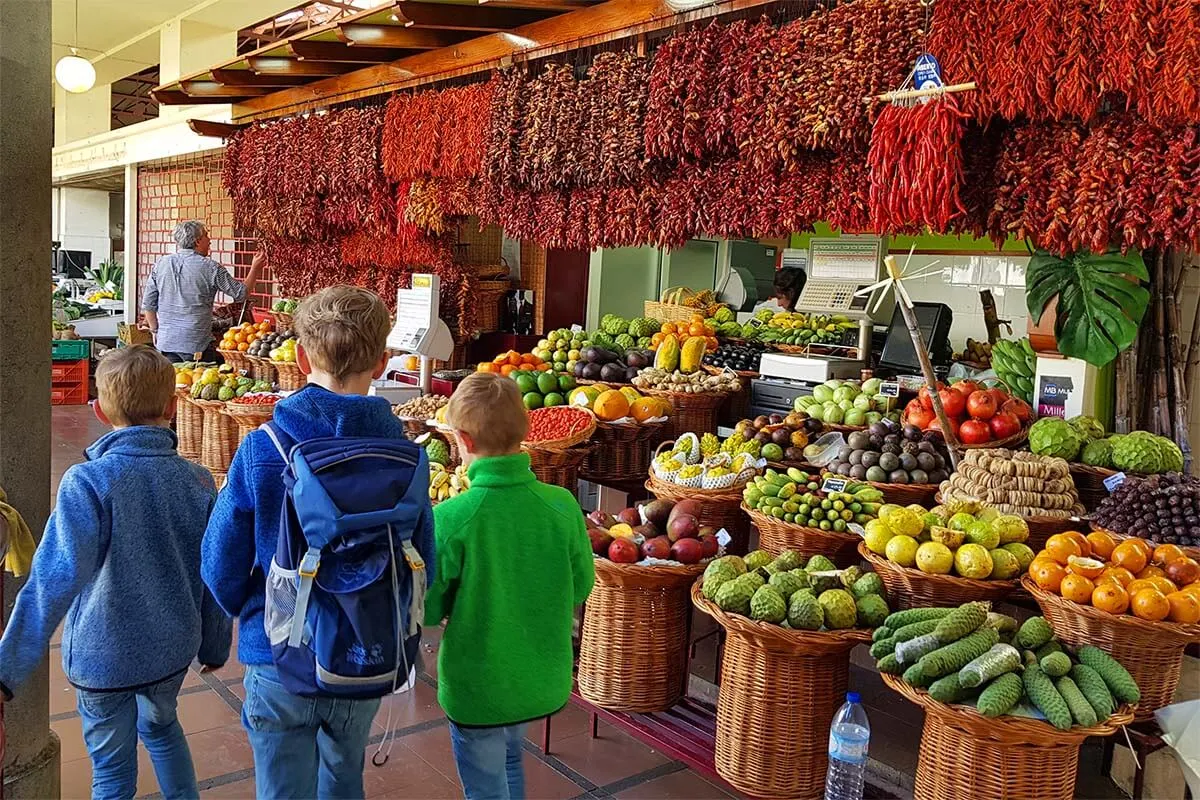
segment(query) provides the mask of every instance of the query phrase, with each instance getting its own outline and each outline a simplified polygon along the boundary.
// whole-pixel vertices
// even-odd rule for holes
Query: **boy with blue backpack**
[[[466,800],[524,799],[522,743],[526,723],[553,714],[566,705],[572,686],[573,657],[572,636],[575,610],[588,596],[594,584],[593,554],[580,507],[570,491],[538,482],[520,445],[528,429],[528,419],[516,382],[496,374],[474,373],[461,382],[447,406],[447,421],[454,429],[470,480],[469,490],[436,506],[437,578],[426,602],[425,624],[435,625],[448,618],[440,647],[438,666],[438,699],[450,722],[451,741]]]
[[[387,364],[386,338],[391,325],[388,311],[376,294],[355,287],[336,286],[307,297],[296,310],[297,362],[308,377],[308,386],[275,404],[273,420],[247,436],[236,453],[204,538],[202,575],[222,608],[239,618],[238,656],[246,668],[242,718],[254,754],[257,798],[362,798],[364,754],[381,697],[406,684],[416,658],[425,591],[434,574],[433,516],[428,497],[428,463],[422,450],[407,440],[386,399],[365,396],[373,379],[381,375]]]

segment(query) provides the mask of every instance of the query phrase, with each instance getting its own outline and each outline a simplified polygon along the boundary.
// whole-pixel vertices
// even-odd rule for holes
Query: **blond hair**
[[[516,451],[528,430],[528,416],[516,383],[508,377],[492,373],[472,373],[460,383],[453,394],[447,408],[446,418],[450,426],[469,435],[473,442],[478,455],[499,455]]]
[[[337,285],[317,292],[301,302],[294,315],[294,328],[299,345],[303,347],[313,367],[329,373],[340,382],[351,376],[374,370],[386,351],[386,340],[391,327],[391,318],[382,300],[374,292],[347,285]]]
[[[152,424],[162,421],[175,390],[175,372],[173,366],[160,352],[144,345],[110,351],[101,359],[95,375],[101,409],[113,425],[126,426]]]

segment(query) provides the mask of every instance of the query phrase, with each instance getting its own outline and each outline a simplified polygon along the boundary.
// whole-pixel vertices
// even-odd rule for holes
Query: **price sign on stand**
[[[1104,479],[1103,483],[1108,493],[1112,493],[1126,481],[1126,475],[1122,472],[1120,472]]]
[[[837,493],[844,492],[848,482],[848,479],[841,477],[827,476],[822,483],[821,491],[828,493]]]
[[[888,382],[884,382],[880,384],[878,394],[885,397],[894,398],[898,398],[900,395],[900,384],[896,381],[892,381]]]

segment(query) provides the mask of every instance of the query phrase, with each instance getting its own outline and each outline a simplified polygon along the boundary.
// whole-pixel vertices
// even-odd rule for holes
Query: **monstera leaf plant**
[[[1142,255],[1135,250],[1123,255],[1116,250],[1100,254],[1080,250],[1064,257],[1038,250],[1032,257],[1026,271],[1027,307],[1036,325],[1044,312],[1057,297],[1055,336],[1060,352],[1067,356],[1079,358],[1097,366],[1104,366],[1133,343],[1151,295],[1143,284],[1149,277]]]

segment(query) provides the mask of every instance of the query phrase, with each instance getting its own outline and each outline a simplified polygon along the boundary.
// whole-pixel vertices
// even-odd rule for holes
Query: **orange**
[[[640,423],[660,415],[660,405],[658,399],[654,397],[643,397],[631,403],[630,410],[630,414],[634,419]]]
[[[1081,550],[1081,555],[1088,557],[1092,556],[1090,543],[1084,534],[1078,531],[1068,531],[1061,534],[1074,539],[1079,543]]]
[[[1071,556],[1082,556],[1084,551],[1076,539],[1065,533],[1051,535],[1047,541],[1045,549],[1050,558],[1059,564],[1065,566]]]
[[[500,353],[493,359],[493,363],[500,365],[508,363],[507,360],[507,353]]]
[[[1093,607],[1111,614],[1124,614],[1129,604],[1129,597],[1125,589],[1115,582],[1102,582],[1094,589],[1091,600]]]
[[[1164,566],[1171,561],[1185,556],[1184,552],[1178,545],[1172,544],[1163,544],[1156,547],[1153,552],[1151,559],[1152,563]]]
[[[665,336],[671,334],[675,334],[677,331],[677,325],[673,322],[666,322],[661,325],[660,332]]]
[[[1087,539],[1092,549],[1092,553],[1093,557],[1106,561],[1110,558],[1111,554],[1117,543],[1115,539],[1107,533],[1102,531],[1093,531],[1087,535]]]
[[[480,372],[496,373],[498,370],[498,366],[493,362],[480,362],[477,366],[477,371]]]
[[[1110,566],[1105,569],[1101,576],[1100,581],[1113,580],[1123,587],[1127,587],[1131,582],[1135,580],[1135,576],[1127,568]]]
[[[1145,588],[1132,595],[1131,610],[1134,615],[1142,619],[1153,621],[1165,619],[1170,612],[1170,605],[1165,595],[1157,589]]]
[[[628,416],[630,409],[629,401],[621,392],[614,390],[608,390],[600,394],[595,401],[593,409],[598,419],[605,421],[611,421]]]
[[[651,338],[651,349],[657,348],[665,337],[665,335],[660,330],[660,332],[653,334]]]
[[[246,342],[242,342],[237,345],[237,349],[241,352],[245,352],[249,350],[250,343]]]
[[[505,364],[500,367],[500,374],[504,376],[509,376],[512,372],[516,371],[516,366],[511,364]]]
[[[1093,580],[1101,576],[1106,568],[1105,562],[1092,558],[1072,556],[1068,560],[1068,571],[1087,578]]]
[[[704,326],[702,324],[693,322],[688,328],[688,334],[691,336],[703,337],[706,333]]]
[[[1029,574],[1039,587],[1044,590],[1057,593],[1067,573],[1064,567],[1055,561],[1047,559],[1036,559],[1030,564]]]
[[[1169,606],[1168,619],[1173,622],[1185,624],[1195,624],[1200,621],[1200,600],[1191,594],[1181,591],[1177,591],[1166,596]]]
[[[552,368],[550,364],[544,362],[537,365],[536,368],[537,371],[548,371]]]
[[[1067,574],[1062,580],[1060,586],[1060,593],[1063,598],[1081,604],[1089,604],[1096,586],[1090,579],[1079,574]]]
[[[1142,579],[1155,576],[1162,577],[1167,573],[1161,568],[1154,565],[1148,565],[1136,573],[1137,578]]]
[[[511,350],[507,352],[506,357],[507,363],[515,367],[521,364],[521,354]]]
[[[1110,560],[1113,565],[1123,567],[1136,574],[1145,568],[1148,556],[1141,546],[1136,543],[1137,540],[1126,540],[1119,543],[1114,549]]]
[[[694,313],[690,319],[691,324],[699,324],[703,325],[705,318],[702,314],[698,313]]]

